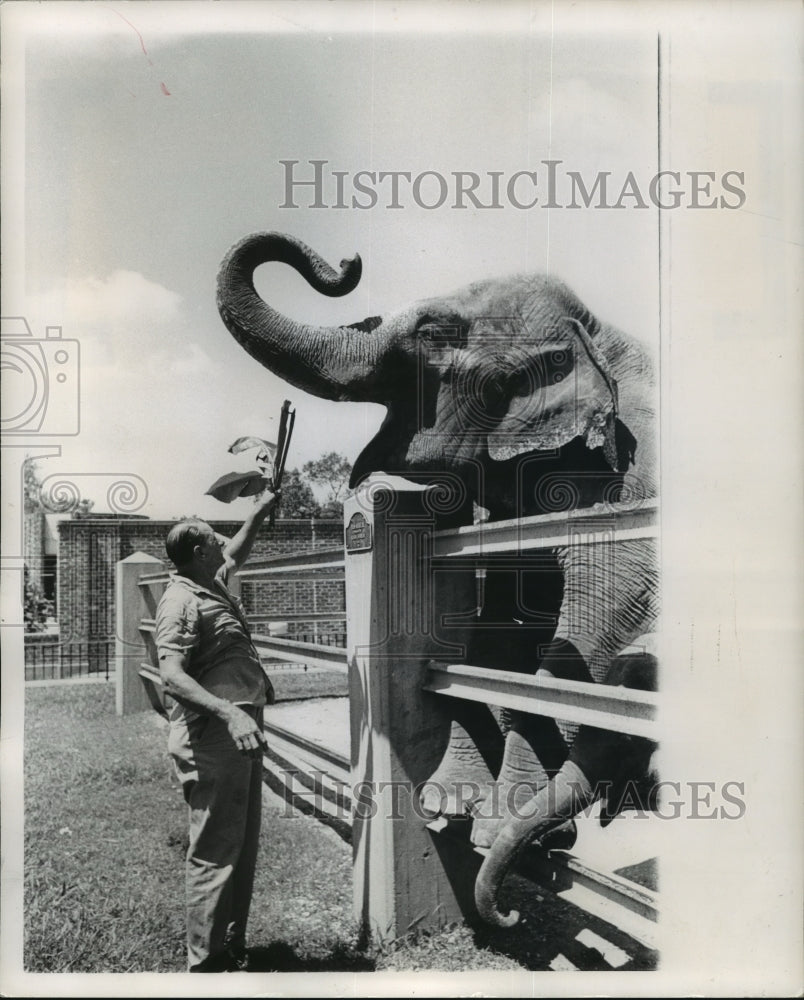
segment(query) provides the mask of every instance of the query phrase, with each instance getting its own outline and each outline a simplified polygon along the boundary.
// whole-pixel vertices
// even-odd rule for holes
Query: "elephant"
[[[359,256],[342,261],[338,272],[299,239],[268,231],[244,237],[227,252],[218,273],[217,306],[226,328],[256,360],[298,388],[324,399],[381,403],[388,409],[381,427],[353,464],[352,489],[375,471],[431,483],[446,475],[463,486],[441,526],[471,523],[480,513],[494,521],[565,510],[639,502],[657,495],[654,363],[649,351],[636,339],[597,318],[564,282],[552,275],[523,274],[477,281],[450,295],[419,301],[386,318],[375,316],[348,326],[324,327],[298,323],[278,313],[254,290],[253,273],[270,260],[291,265],[321,294],[340,297],[357,287],[363,269]],[[571,845],[574,835],[573,815],[600,795],[600,781],[650,757],[643,744],[590,727],[572,728],[546,717],[512,712],[491,720],[488,706],[464,706],[455,710],[450,743],[431,785],[447,789],[443,800],[424,804],[432,811],[473,815],[472,841],[490,849],[476,882],[477,909],[485,919],[505,926],[516,918],[499,912],[498,895],[502,878],[523,845],[534,840],[545,848]],[[639,637],[653,629],[658,613],[658,567],[653,541],[614,539],[592,544],[560,546],[546,557],[540,570],[516,575],[488,569],[483,604],[466,662],[571,679],[655,688],[655,665],[643,656],[623,669],[617,657]],[[472,801],[457,801],[453,790],[469,776],[480,779]],[[505,803],[502,811],[487,808],[492,801]],[[480,752],[479,738],[491,743]]]

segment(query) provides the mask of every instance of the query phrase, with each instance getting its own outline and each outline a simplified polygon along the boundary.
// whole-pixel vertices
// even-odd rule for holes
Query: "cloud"
[[[48,463],[48,471],[78,474],[132,473],[144,479],[153,500],[162,510],[185,507],[213,481],[206,469],[205,443],[215,431],[216,409],[209,401],[216,367],[198,340],[199,334],[181,295],[136,271],[119,269],[104,277],[87,275],[61,281],[40,295],[26,300],[26,315],[35,338],[43,338],[46,326],[61,325],[64,340],[78,340],[80,355],[80,435],[62,440],[62,458]],[[200,465],[205,486],[195,482],[181,493],[188,471]],[[94,496],[98,511],[104,510],[103,497]],[[153,513],[150,502],[143,513]]]
[[[180,295],[149,279],[139,272],[117,269],[106,278],[88,276],[64,282],[54,288],[46,297],[55,300],[76,324],[92,326],[109,325],[116,327],[134,322],[170,322],[180,318],[182,310],[182,299]]]
[[[200,346],[193,341],[182,296],[136,271],[117,268],[106,277],[88,275],[60,281],[44,293],[28,302],[28,319],[37,337],[45,325],[62,325],[64,338],[77,338],[81,344],[82,374],[92,378],[109,379],[112,375],[141,370],[146,363],[153,378],[191,376],[211,367],[210,359]]]

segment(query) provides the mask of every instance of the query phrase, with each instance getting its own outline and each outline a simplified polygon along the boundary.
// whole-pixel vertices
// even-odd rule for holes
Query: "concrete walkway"
[[[328,697],[278,703],[266,709],[266,720],[284,728],[299,734],[321,746],[335,751],[348,759],[350,755],[349,699],[345,697]]]

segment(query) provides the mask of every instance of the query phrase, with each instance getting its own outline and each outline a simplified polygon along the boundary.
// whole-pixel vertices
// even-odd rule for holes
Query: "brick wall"
[[[58,619],[62,638],[102,638],[114,634],[115,610],[114,598],[115,566],[118,561],[140,551],[168,562],[164,547],[165,536],[174,522],[142,519],[102,519],[89,517],[62,521],[59,525],[58,593]],[[265,614],[322,611],[342,611],[343,605],[343,583],[297,583],[273,581],[243,581],[242,596],[247,611]],[[342,546],[342,522],[334,520],[301,521],[277,519],[273,529],[261,528],[252,550],[252,559]],[[240,521],[214,521],[210,524],[219,533],[232,537],[242,525]],[[321,622],[320,631],[331,630]]]

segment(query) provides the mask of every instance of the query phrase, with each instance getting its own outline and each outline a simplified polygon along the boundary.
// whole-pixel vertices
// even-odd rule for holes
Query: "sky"
[[[281,4],[233,6],[229,17],[209,26],[196,5],[58,5],[28,33],[24,67],[24,248],[21,279],[5,286],[4,314],[26,317],[36,338],[54,324],[80,348],[80,434],[61,439],[61,456],[40,460],[40,475],[71,479],[103,511],[109,477],[128,473],[147,485],[129,507],[149,516],[244,516],[248,500],[224,507],[203,492],[222,473],[252,467],[253,455],[228,456],[227,446],[242,434],[274,438],[283,398],[296,405],[297,423],[288,464],[294,466],[334,449],[353,461],[384,417],[380,406],[323,402],[291,388],[250,358],[228,334],[214,305],[216,271],[227,248],[247,233],[270,228],[301,238],[334,264],[359,251],[364,277],[355,292],[341,300],[320,298],[291,269],[279,264],[258,270],[257,287],[266,299],[295,318],[325,323],[352,322],[459,288],[480,277],[543,269],[563,276],[599,316],[649,341],[658,337],[657,211],[622,212],[455,208],[424,209],[408,195],[401,209],[314,209],[299,188],[295,208],[285,207],[285,169],[279,161],[297,159],[299,176],[312,177],[311,159],[326,159],[328,170],[378,170],[503,172],[546,169],[539,161],[552,158],[590,178],[598,169],[650,178],[656,170],[656,39],[654,30],[616,22],[603,31],[586,20],[556,34],[554,10],[523,4],[504,5],[486,22],[464,19],[455,31],[433,14],[370,18],[371,5],[340,5],[351,16],[334,22],[325,11],[301,24],[298,11]]]

